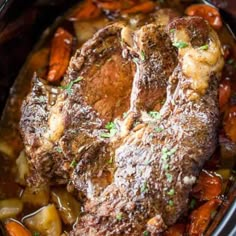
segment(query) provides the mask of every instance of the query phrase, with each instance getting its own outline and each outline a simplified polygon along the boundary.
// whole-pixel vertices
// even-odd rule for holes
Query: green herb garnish
[[[173,200],[169,200],[168,203],[169,206],[174,206],[174,204]]]
[[[231,65],[232,64],[234,63],[234,59],[230,58],[232,59],[227,60],[227,64]]]
[[[68,82],[70,83],[64,86],[59,87],[67,91],[68,94],[71,94],[72,92],[72,86],[76,83],[82,80],[84,80],[82,79],[84,78],[79,76],[76,80]]]
[[[143,236],[149,236],[149,232],[148,231],[144,231],[143,234]]]
[[[109,138],[114,136],[117,132],[117,128],[114,122],[110,122],[104,127],[110,132],[108,133],[104,133],[100,134],[100,137],[105,138]]]
[[[70,167],[75,168],[77,164],[76,160],[74,158],[70,164]]]
[[[205,44],[207,45],[203,45],[198,48],[201,50],[208,50],[209,46],[210,45]]]
[[[170,33],[174,33],[175,31],[175,29],[170,29]]]
[[[45,103],[47,99],[45,98],[47,97],[42,96],[39,96],[39,101],[43,103],[44,101]]]
[[[62,149],[63,148],[57,147],[55,149],[58,153],[62,153],[63,152]]]
[[[175,190],[174,189],[170,189],[167,193],[169,196],[173,196],[175,194]]]
[[[145,61],[146,57],[145,53],[143,52],[145,51],[141,51],[140,57],[142,61]]]
[[[163,131],[164,129],[160,127],[157,127],[153,129],[157,132],[158,132],[158,133]]]
[[[172,182],[173,178],[173,175],[169,173],[167,173],[165,174],[168,182]]]
[[[123,114],[123,119],[125,119],[128,115],[127,111],[126,113],[125,111]]]
[[[148,189],[147,182],[144,182],[140,189],[141,193],[144,193],[148,191]]]
[[[163,169],[166,170],[170,169],[169,168],[169,164],[168,163],[164,163],[163,165]]]
[[[196,201],[197,200],[193,199],[191,200],[189,205],[190,209],[194,209],[196,206]]]
[[[116,215],[116,219],[120,221],[122,220],[123,216],[123,215],[124,214],[120,213]]]
[[[188,47],[188,44],[184,42],[180,41],[176,42],[174,42],[173,45],[174,46],[181,49],[184,48]]]
[[[156,119],[157,119],[157,120],[161,118],[161,116],[159,112],[155,111],[152,111],[148,112],[149,116],[151,116],[151,118]]]
[[[109,161],[108,159],[108,164],[112,164],[113,162],[113,157],[110,157]]]
[[[39,232],[35,232],[34,231],[33,236],[40,236],[40,233]]]
[[[138,58],[134,58],[132,59],[134,63],[138,63],[139,61],[139,59]]]

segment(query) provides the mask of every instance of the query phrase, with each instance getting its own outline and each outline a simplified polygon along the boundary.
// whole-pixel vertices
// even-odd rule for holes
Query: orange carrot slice
[[[219,29],[223,26],[222,21],[220,14],[217,9],[208,5],[202,4],[194,4],[190,6],[185,10],[185,13],[190,16],[200,16],[202,17],[209,22],[210,25],[215,29]]]
[[[187,235],[192,236],[198,236],[203,235],[203,234],[206,229],[216,210],[221,203],[222,201],[218,199],[212,199],[210,200],[191,213],[190,218],[191,222],[190,223],[189,231]]]
[[[137,5],[129,9],[125,10],[122,11],[122,13],[128,14],[132,14],[140,12],[141,13],[146,13],[150,12],[154,10],[156,5],[155,3],[151,1],[146,1],[148,2],[144,2]]]
[[[5,227],[9,236],[32,236],[32,234],[22,225],[14,221],[9,221],[11,222],[6,223]]]
[[[222,109],[228,102],[230,98],[231,94],[231,89],[230,82],[228,80],[224,80],[220,83],[219,90],[219,104],[221,111]]]
[[[222,191],[222,181],[220,177],[213,173],[205,172],[207,171],[203,171],[201,172],[196,185],[194,186],[192,190],[192,194],[193,196],[201,201],[208,200],[212,199],[220,195]]]
[[[101,11],[92,0],[86,0],[82,5],[78,5],[80,6],[69,16],[68,20],[72,21],[85,20],[89,19],[93,19],[97,17],[101,14]]]
[[[72,49],[72,44],[73,38],[71,34],[62,28],[58,28],[56,32],[52,41],[51,51],[50,55],[49,66],[49,70],[47,78],[49,82],[56,82],[60,80],[65,73],[69,62]]]
[[[236,142],[236,106],[231,106],[233,107],[230,107],[225,118],[224,123],[224,129],[227,136],[234,142]]]

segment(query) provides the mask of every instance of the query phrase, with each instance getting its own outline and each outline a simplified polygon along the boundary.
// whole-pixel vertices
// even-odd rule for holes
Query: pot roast
[[[49,85],[35,75],[31,91],[23,103],[20,127],[31,170],[31,174],[28,180],[29,184],[41,184],[47,182],[51,184],[68,184],[68,189],[74,188],[85,196],[84,214],[70,235],[142,235],[145,231],[151,235],[157,235],[173,224],[187,209],[188,195],[204,163],[214,152],[216,145],[216,137],[219,120],[218,99],[217,89],[220,75],[223,65],[221,46],[217,35],[203,18],[191,17],[178,18],[174,16],[163,24],[156,21],[151,21],[145,24],[140,23],[135,29],[122,22],[111,24],[100,30],[78,50],[71,61],[61,87]],[[207,50],[200,49],[204,45],[209,45]]]

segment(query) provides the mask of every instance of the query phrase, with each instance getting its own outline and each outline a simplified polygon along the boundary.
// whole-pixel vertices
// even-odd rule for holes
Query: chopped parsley
[[[201,46],[198,48],[201,50],[208,50],[209,46],[210,45],[206,44]]]
[[[125,119],[128,115],[127,111],[126,113],[125,111],[123,114],[123,119]]]
[[[117,132],[117,128],[114,122],[108,122],[106,126],[104,127],[110,132],[108,133],[102,133],[101,132],[100,137],[105,138],[110,138],[114,136]]]
[[[76,160],[74,158],[70,164],[70,167],[75,168],[77,164]]]
[[[163,166],[164,170],[168,170],[169,168],[169,164],[168,163],[164,163]]]
[[[217,212],[218,211],[214,210],[211,212],[211,218],[212,220],[215,216]]]
[[[149,236],[149,232],[148,231],[144,231],[143,234],[143,236]]]
[[[196,201],[197,200],[193,199],[191,200],[189,205],[190,209],[194,209],[196,206]]]
[[[45,103],[47,99],[45,98],[47,97],[42,96],[39,96],[39,101],[43,103],[44,101]]]
[[[162,153],[165,157],[173,155],[176,151],[178,149],[176,147],[169,150],[165,147],[162,148]]]
[[[79,76],[76,80],[72,81],[70,81],[67,85],[63,86],[60,87],[65,90],[66,90],[68,94],[71,94],[72,92],[72,86],[76,83],[82,80],[84,80],[82,79],[84,78]]]
[[[232,58],[228,60],[227,59],[227,64],[231,65],[232,64],[234,63],[234,59]]]
[[[169,173],[167,173],[165,174],[168,182],[172,182],[173,178],[173,175]]]
[[[173,196],[175,194],[175,190],[174,189],[170,189],[167,193],[169,196]]]
[[[173,45],[174,46],[181,49],[184,48],[188,47],[188,43],[187,43],[180,41],[176,41],[178,42],[174,42]]]
[[[145,51],[141,51],[140,57],[142,61],[145,61],[146,57],[145,53],[143,52]]]
[[[175,31],[175,29],[170,29],[170,33],[174,33]]]
[[[120,213],[116,215],[116,219],[120,221],[122,220],[123,216],[123,215],[124,214]]]
[[[60,147],[56,147],[55,149],[58,153],[62,153],[63,152],[61,148]]]
[[[156,119],[157,119],[157,120],[161,118],[161,116],[159,112],[155,111],[152,111],[148,112],[149,116],[151,116],[151,118]]]
[[[174,206],[174,204],[173,200],[169,200],[168,203],[169,206]]]
[[[34,231],[33,236],[40,236],[40,233],[39,232],[35,232]]]
[[[154,130],[159,133],[160,131],[161,133],[164,129],[160,127],[156,127]]]
[[[144,182],[140,189],[141,193],[144,193],[148,191],[148,189],[147,182]]]
[[[139,59],[134,57],[133,59],[132,59],[134,63],[138,63],[139,61]]]
[[[109,161],[108,159],[108,164],[112,164],[113,162],[113,157],[110,157]]]

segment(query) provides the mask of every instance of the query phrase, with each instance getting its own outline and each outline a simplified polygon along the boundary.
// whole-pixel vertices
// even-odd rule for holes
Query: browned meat
[[[129,99],[133,77],[134,65],[122,57],[121,52],[120,39],[119,35],[121,27],[117,25],[112,25],[102,30],[95,35],[93,39],[87,42],[77,54],[72,61],[68,70],[68,77],[64,82],[64,90],[59,93],[56,100],[51,95],[49,102],[46,95],[46,89],[54,90],[47,85],[44,85],[37,80],[34,81],[33,88],[23,105],[22,110],[22,116],[20,124],[22,134],[27,153],[30,157],[30,162],[32,166],[34,174],[30,181],[38,182],[47,181],[55,175],[63,178],[68,182],[68,171],[71,169],[70,164],[74,159],[89,159],[104,141],[100,137],[99,133],[103,132],[102,127],[109,121],[122,114],[129,109]]]
[[[114,24],[101,30],[78,51],[72,60],[68,69],[68,74],[64,81],[64,90],[44,84],[37,79],[33,80],[33,86],[32,91],[28,96],[22,107],[22,115],[20,125],[23,139],[30,162],[32,175],[29,179],[31,183],[38,184],[52,180],[51,183],[64,183],[68,182],[70,174],[74,171],[71,162],[79,164],[81,171],[85,171],[87,176],[89,170],[88,166],[90,159],[97,160],[93,155],[101,148],[106,149],[106,140],[99,135],[105,132],[103,128],[108,121],[112,121],[117,117],[121,117],[123,113],[129,110],[131,89],[136,68],[136,64],[141,63],[135,59],[135,63],[131,60],[122,56],[122,54],[127,54],[127,50],[123,50],[126,46],[121,41],[121,36],[124,40],[128,39],[123,34],[128,28],[121,24]],[[148,109],[152,109],[156,106],[159,107],[165,92],[166,82],[168,77],[176,64],[176,56],[174,51],[170,50],[171,46],[170,40],[163,31],[158,30],[159,34],[155,31],[157,27],[146,28],[147,33],[143,31],[142,38],[149,37],[149,45],[144,44],[145,53],[154,57],[153,59],[141,64],[148,72],[146,79],[139,86],[140,94],[151,90],[143,89],[143,87],[152,88],[152,93],[148,92],[149,100]],[[168,9],[169,18],[165,18],[164,22],[160,20],[166,12],[162,10],[158,15],[153,14],[150,21],[158,21],[162,28],[175,13]],[[160,73],[159,80],[147,79],[151,71],[152,62],[159,60],[156,64]],[[140,19],[134,28],[144,23]],[[87,189],[87,177],[84,182],[86,183],[83,189]],[[163,42],[166,42],[166,47],[161,46]],[[133,93],[132,97],[137,96]],[[165,53],[162,51],[168,49]],[[152,48],[153,52],[148,48]],[[152,96],[156,96],[154,100]],[[131,104],[135,104],[134,100]],[[94,181],[98,181],[96,177]]]
[[[179,46],[178,55],[179,62],[169,79],[167,99],[159,114],[142,111],[139,117],[140,124],[129,131],[128,135],[124,138],[116,149],[113,157],[115,170],[111,184],[104,189],[99,196],[87,201],[84,215],[71,235],[141,235],[145,231],[151,235],[158,235],[169,225],[175,223],[179,216],[187,209],[188,195],[205,160],[211,156],[215,148],[216,142],[216,134],[219,117],[217,98],[218,77],[223,65],[223,60],[220,43],[216,34],[200,17],[177,19],[168,26],[169,35],[174,45]],[[132,93],[141,89],[137,86],[146,78],[145,68],[139,65],[140,71],[132,88]],[[140,52],[143,48],[137,35],[143,35],[139,32],[134,37],[136,45],[135,50],[141,60]],[[199,47],[206,44],[210,47],[203,52]],[[151,27],[156,27],[149,25],[140,29]],[[148,98],[148,92],[143,96]],[[155,67],[152,67],[155,75]]]
[[[110,25],[96,33],[93,38],[85,43],[72,59],[62,89],[54,88],[35,78],[32,91],[28,96],[22,108],[21,131],[32,170],[31,183],[41,183],[46,180],[52,183],[65,183],[69,180],[76,189],[86,196],[85,213],[71,235],[141,235],[145,231],[153,235],[157,235],[174,223],[187,207],[189,193],[203,164],[212,154],[215,148],[218,119],[217,88],[219,75],[223,65],[223,60],[220,43],[216,34],[205,21],[197,17],[175,19],[165,30],[168,19],[155,17],[155,21],[143,26],[141,22],[134,28],[120,24]],[[106,123],[114,120],[113,133],[108,134],[104,128]],[[209,45],[207,51],[200,48],[205,44]],[[166,97],[166,100],[159,113],[157,112]],[[122,114],[127,111],[127,117],[123,119]],[[58,93],[56,99],[54,93]]]

